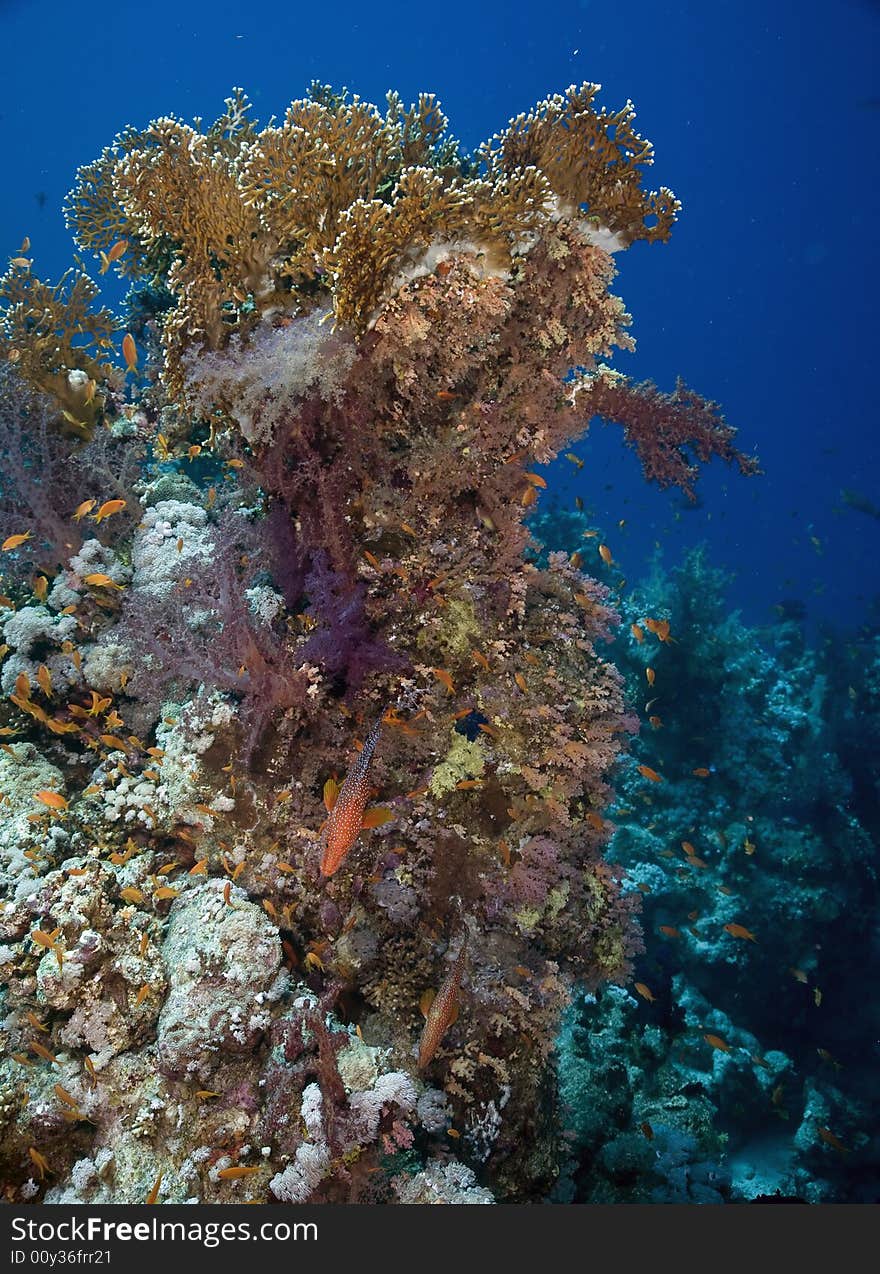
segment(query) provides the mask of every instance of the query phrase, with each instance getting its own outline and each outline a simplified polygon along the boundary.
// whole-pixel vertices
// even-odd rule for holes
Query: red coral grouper
[[[443,981],[436,995],[432,996],[430,992],[423,997],[422,1006],[426,1018],[419,1044],[418,1066],[421,1070],[429,1064],[449,1027],[456,1021],[458,1014],[457,997],[465,964],[467,944],[467,935],[465,935],[458,955],[452,967]]]
[[[358,758],[347,774],[325,825],[323,839],[324,846],[320,867],[321,875],[331,877],[343,863],[362,829],[365,809],[371,790],[368,781],[368,771],[381,730],[382,720],[381,715],[368,734]]]

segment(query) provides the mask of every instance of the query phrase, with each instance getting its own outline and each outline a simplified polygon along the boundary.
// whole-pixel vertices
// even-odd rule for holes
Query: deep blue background
[[[40,275],[54,279],[69,262],[71,246],[59,209],[79,164],[92,160],[127,122],[141,126],[160,113],[214,119],[233,84],[247,89],[263,122],[318,77],[381,104],[390,86],[410,101],[420,89],[437,92],[459,138],[471,147],[544,95],[585,79],[602,82],[607,105],[634,99],[641,127],[657,148],[651,184],[670,184],[685,206],[669,246],[638,245],[618,258],[621,290],[634,317],[638,352],[617,358],[620,369],[671,388],[676,373],[724,405],[745,450],[758,450],[767,473],[747,482],[716,468],[702,482],[703,507],[682,513],[680,497],[646,491],[615,430],[598,431],[578,448],[589,464],[579,476],[562,460],[551,486],[568,503],[576,491],[596,510],[625,575],[635,579],[659,540],[671,565],[686,545],[708,538],[714,561],[737,572],[734,598],[750,620],[768,619],[773,602],[800,596],[816,619],[855,625],[879,588],[880,521],[840,506],[840,488],[856,488],[880,505],[876,399],[877,171],[879,7],[865,0],[837,0],[832,4],[762,0],[689,0],[675,4],[544,0],[539,4],[498,3],[247,5],[211,2],[7,3],[0,4],[5,89],[0,115],[5,198],[0,203],[0,248],[13,256],[27,233]]]

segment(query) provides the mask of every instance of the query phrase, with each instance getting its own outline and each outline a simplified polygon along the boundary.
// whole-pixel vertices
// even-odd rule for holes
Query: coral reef
[[[297,1201],[482,1202],[545,1197],[564,1163],[553,1058],[561,1016],[573,993],[627,980],[638,949],[637,899],[608,860],[610,771],[636,724],[605,650],[618,621],[609,592],[560,551],[535,561],[525,520],[547,482],[537,471],[603,411],[630,428],[649,477],[693,487],[692,460],[719,456],[753,470],[712,405],[635,386],[610,396],[606,358],[632,344],[610,253],[638,239],[666,239],[679,205],[669,191],[641,191],[652,148],[632,130],[632,106],[611,114],[594,106],[595,85],[543,102],[470,158],[460,152],[433,97],[407,108],[392,94],[386,113],[320,86],[259,132],[239,91],[207,131],[169,117],[124,133],[80,177],[67,211],[80,245],[133,282],[123,353],[131,379],[86,366],[95,412],[72,443],[51,430],[80,351],[60,340],[50,381],[39,373],[37,328],[18,331],[14,296],[4,319],[21,351],[3,385],[0,427],[19,441],[4,481],[5,632],[1,950],[4,1090],[22,1110],[0,1135],[6,1198],[57,1201]],[[34,482],[44,490],[33,533],[21,506]],[[137,469],[106,471],[108,448],[118,442]],[[38,536],[40,576],[29,578]]]
[[[560,1084],[574,1155],[559,1196],[593,1202],[736,1202],[778,1196],[812,1202],[859,1202],[877,1199],[877,1097],[872,1066],[863,1044],[878,1028],[871,973],[876,969],[877,844],[880,792],[866,774],[862,746],[877,728],[876,636],[809,648],[799,623],[786,618],[762,632],[748,628],[725,607],[725,580],[698,549],[669,574],[660,567],[625,598],[615,654],[633,703],[646,699],[644,727],[616,784],[617,796],[606,812],[615,829],[608,856],[626,870],[626,888],[641,894],[646,951],[636,962],[634,987],[605,989],[575,1000],[561,1037]],[[580,541],[575,517],[547,515],[534,529],[547,544]]]

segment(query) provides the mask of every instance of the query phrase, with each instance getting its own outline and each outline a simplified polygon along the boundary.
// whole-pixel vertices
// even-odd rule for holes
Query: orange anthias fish
[[[136,344],[131,334],[127,332],[123,339],[122,346],[122,350],[128,371],[134,371],[137,367],[138,357]]]
[[[90,586],[111,588],[121,591],[123,586],[119,584],[106,574],[102,572],[93,572],[83,578],[83,582]]]
[[[34,794],[34,798],[53,810],[60,811],[65,811],[68,807],[68,802],[61,794],[52,790],[42,790]]]
[[[757,941],[754,934],[745,927],[737,923],[730,923],[723,926],[723,929],[732,936],[753,942]]]
[[[670,622],[668,619],[662,620],[647,618],[644,625],[662,642],[668,643],[672,640],[670,633]]]
[[[111,264],[118,260],[125,252],[128,246],[128,241],[123,239],[114,243],[106,253],[101,250],[100,255],[102,263],[99,273],[103,274],[107,272]]]
[[[45,1179],[46,1173],[51,1172],[49,1165],[45,1157],[35,1148],[29,1145],[28,1153],[31,1160],[39,1171],[41,1180]]]
[[[841,1153],[848,1153],[848,1149],[832,1131],[826,1127],[822,1126],[817,1126],[817,1132],[823,1141]]]
[[[24,533],[11,535],[5,539],[0,547],[0,551],[7,552],[19,547],[31,538],[31,532],[29,531]]]
[[[436,1052],[446,1032],[455,1021],[458,1015],[457,998],[466,959],[467,939],[465,934],[458,956],[435,996],[428,992],[422,999],[422,1008],[425,1015],[425,1022],[419,1044],[418,1066],[421,1070],[429,1064]]]
[[[362,830],[365,810],[370,794],[368,771],[381,731],[382,719],[381,714],[367,736],[358,758],[348,772],[327,819],[322,837],[323,849],[320,867],[321,875],[331,877],[341,866]]]
[[[446,688],[449,695],[455,694],[455,687],[451,675],[447,670],[440,668],[435,668],[432,673],[442,685]]]
[[[118,498],[109,500],[102,504],[97,513],[92,515],[92,519],[97,523],[99,523],[108,517],[124,509],[127,503],[125,499]]]

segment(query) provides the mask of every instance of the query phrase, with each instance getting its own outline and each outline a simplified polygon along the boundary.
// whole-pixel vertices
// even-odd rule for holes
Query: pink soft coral
[[[627,443],[635,448],[647,480],[655,481],[662,487],[679,486],[691,500],[695,499],[694,487],[699,471],[688,452],[702,463],[716,457],[737,465],[741,473],[752,476],[760,471],[757,459],[746,455],[732,445],[736,430],[725,421],[719,405],[706,399],[691,389],[679,378],[672,393],[663,393],[650,381],[634,384],[619,375],[605,373],[582,381],[576,402],[585,412],[622,425]]]

